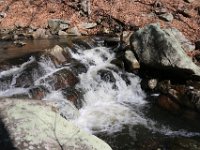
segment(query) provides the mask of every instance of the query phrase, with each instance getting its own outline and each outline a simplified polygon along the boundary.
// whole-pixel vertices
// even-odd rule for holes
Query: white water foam
[[[72,56],[88,66],[90,66],[88,71],[79,75],[80,83],[76,86],[80,88],[85,92],[84,97],[85,102],[83,108],[80,109],[80,116],[74,121],[77,125],[89,132],[108,132],[112,133],[118,131],[122,129],[123,125],[128,124],[137,124],[139,123],[146,124],[146,120],[136,112],[133,111],[129,105],[133,105],[138,108],[144,105],[147,101],[144,101],[145,95],[142,91],[140,87],[140,82],[139,78],[131,74],[126,74],[131,83],[130,85],[127,85],[125,81],[121,78],[120,73],[110,70],[116,80],[116,88],[113,88],[114,83],[107,82],[102,80],[99,74],[97,74],[100,69],[111,68],[117,68],[109,62],[114,58],[114,54],[110,53],[108,48],[103,47],[99,47],[93,49],[81,51],[80,50],[78,54],[74,52]]]

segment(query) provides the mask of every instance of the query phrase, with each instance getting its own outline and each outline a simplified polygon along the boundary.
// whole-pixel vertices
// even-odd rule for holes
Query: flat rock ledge
[[[1,117],[0,124],[0,137],[3,141],[1,139],[0,145],[4,150],[9,149],[16,149],[31,150],[35,149],[40,150],[111,150],[110,146],[103,141],[98,138],[83,131],[77,127],[71,122],[63,118],[56,109],[43,101],[33,100],[8,99],[0,99],[0,113]]]

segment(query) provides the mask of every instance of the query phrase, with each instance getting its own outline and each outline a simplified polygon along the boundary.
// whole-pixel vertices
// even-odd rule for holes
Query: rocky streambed
[[[194,47],[177,29],[162,29],[157,25],[150,25],[137,31],[130,37],[126,39],[122,42],[118,36],[96,36],[90,37],[50,39],[42,40],[24,41],[26,45],[21,44],[17,46],[11,41],[1,41],[0,72],[0,96],[1,98],[0,105],[2,128],[6,130],[1,133],[2,138],[9,137],[0,144],[7,149],[15,147],[19,149],[85,149],[110,149],[110,147],[102,141],[88,134],[93,134],[107,142],[113,150],[154,149],[168,149],[172,150],[181,149],[200,149],[199,104],[199,81],[200,69],[187,54],[187,50],[194,51]],[[5,147],[10,144],[14,147]],[[71,142],[67,142],[69,138]],[[40,132],[45,131],[45,134]]]

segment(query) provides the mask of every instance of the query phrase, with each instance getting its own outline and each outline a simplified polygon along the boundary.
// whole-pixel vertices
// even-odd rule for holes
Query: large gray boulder
[[[195,75],[200,76],[200,68],[195,64],[193,62],[191,58],[187,56],[181,45],[174,35],[172,31],[170,30],[163,30],[159,27],[160,26],[155,24],[151,24],[139,30],[134,34],[131,36],[130,40],[132,48],[136,56],[139,60],[141,64],[145,65],[145,66],[161,70],[166,70],[173,74],[190,75]]]
[[[4,128],[0,128],[0,133],[1,139],[4,138],[0,143],[1,145],[1,149],[5,150],[10,148],[12,149],[16,148],[22,150],[33,150],[31,149],[38,150],[98,150],[111,150],[110,146],[109,146],[104,142],[96,137],[87,133],[83,131],[77,127],[72,123],[61,117],[57,110],[53,107],[47,104],[42,101],[31,100],[7,99],[0,99],[0,116],[1,114],[0,126]],[[3,129],[8,131],[2,131]]]

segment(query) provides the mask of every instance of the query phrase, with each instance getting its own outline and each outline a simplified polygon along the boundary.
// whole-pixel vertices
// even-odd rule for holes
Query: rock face
[[[189,58],[184,51],[181,46],[181,45],[170,30],[163,30],[157,25],[152,24],[147,26],[142,29],[138,30],[130,39],[132,48],[136,54],[141,64],[145,65],[146,66],[164,71],[170,71],[171,74],[178,75],[186,76],[194,74],[198,76],[200,76],[200,68],[193,63],[192,59]]]
[[[21,149],[25,150],[25,149],[29,150],[33,149],[44,150],[75,150],[73,149],[82,150],[112,150],[106,143],[94,136],[88,134],[77,127],[70,122],[60,116],[60,114],[53,108],[45,103],[41,101],[29,100],[24,100],[14,99],[16,100],[8,99],[1,99],[0,111],[1,117],[1,124],[7,132],[0,132],[1,138],[4,138],[4,143],[1,142],[1,148],[5,150],[10,149],[8,148],[15,149]],[[1,127],[0,131],[4,130],[3,129]],[[9,135],[4,135],[7,133]]]

